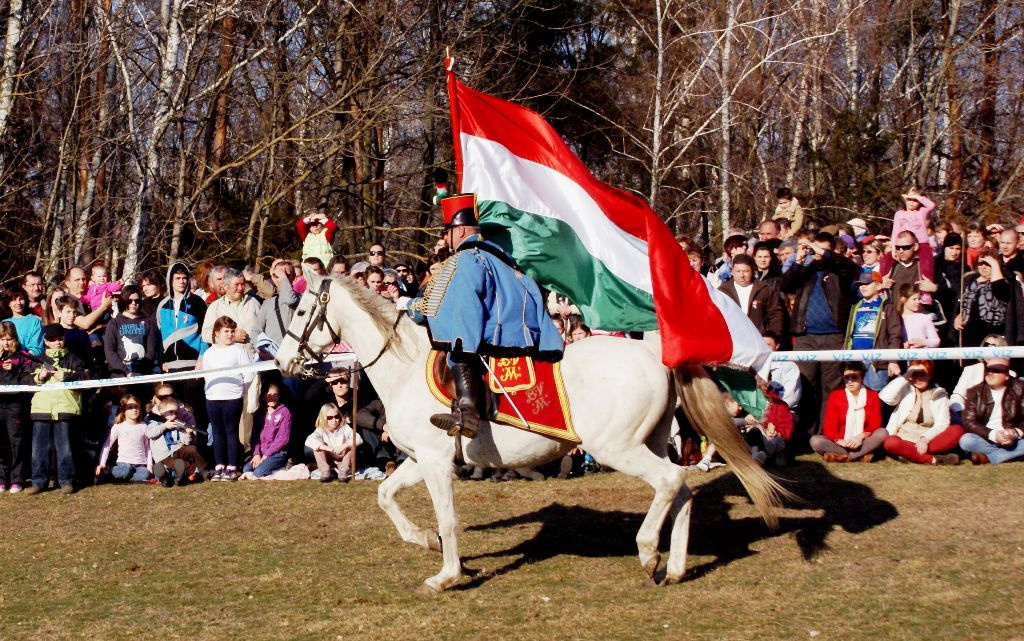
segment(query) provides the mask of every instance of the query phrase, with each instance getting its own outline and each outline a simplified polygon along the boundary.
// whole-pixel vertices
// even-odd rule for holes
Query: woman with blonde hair
[[[349,422],[336,403],[330,402],[322,406],[315,422],[315,430],[306,439],[305,446],[311,450],[315,459],[320,475],[320,482],[328,482],[332,480],[332,474],[336,473],[340,482],[348,482],[351,478],[352,459],[354,448],[362,445],[362,439],[358,434],[354,434]],[[353,435],[355,439],[353,448]]]

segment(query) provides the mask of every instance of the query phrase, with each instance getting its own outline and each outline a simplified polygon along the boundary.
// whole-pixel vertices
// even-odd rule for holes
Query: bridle
[[[313,332],[322,329],[326,326],[332,340],[336,344],[341,342],[341,338],[327,319],[328,305],[331,299],[330,290],[332,279],[325,277],[316,296],[316,303],[310,313],[300,337],[291,331],[290,327],[285,331],[285,336],[292,338],[299,344],[295,355],[290,363],[302,367],[301,377],[306,378],[322,377],[318,367],[324,363],[325,359],[323,354],[315,351],[311,348],[308,341]],[[376,363],[388,349],[396,333],[397,327],[404,313],[398,312],[391,332],[378,354],[367,364],[349,369],[355,372],[367,369]],[[314,365],[305,365],[310,360],[314,361]]]

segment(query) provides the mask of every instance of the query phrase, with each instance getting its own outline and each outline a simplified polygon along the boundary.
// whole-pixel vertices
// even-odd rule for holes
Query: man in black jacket
[[[838,350],[843,348],[844,330],[848,321],[850,305],[849,294],[859,269],[853,262],[835,252],[836,238],[827,232],[819,232],[812,241],[802,240],[795,256],[795,263],[782,275],[782,291],[795,295],[791,324],[795,351]],[[818,434],[824,413],[824,399],[842,383],[842,363],[835,361],[799,362],[799,367],[808,384],[804,389],[805,394],[814,395],[811,403],[801,403],[805,407],[821,407],[818,417],[807,417],[810,434]]]

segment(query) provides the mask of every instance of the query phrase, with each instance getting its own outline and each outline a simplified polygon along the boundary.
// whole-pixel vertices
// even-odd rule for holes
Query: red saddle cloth
[[[497,415],[495,421],[534,433],[575,443],[580,443],[580,439],[574,430],[567,396],[564,387],[559,363],[535,361],[528,357],[492,358],[487,363],[499,380],[494,380],[490,373],[484,374],[488,388],[498,396]],[[444,353],[432,349],[427,359],[426,378],[430,392],[441,402],[450,406],[454,396],[454,387]],[[520,418],[520,412],[527,423]]]

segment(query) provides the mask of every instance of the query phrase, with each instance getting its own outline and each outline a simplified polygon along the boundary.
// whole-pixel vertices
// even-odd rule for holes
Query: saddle
[[[498,358],[492,356],[487,363],[496,378],[488,372],[483,375],[488,397],[487,415],[490,421],[577,444],[581,442],[573,427],[571,413],[560,370],[560,363],[536,361],[528,357]],[[437,400],[450,406],[455,396],[453,379],[444,352],[432,350],[427,359],[425,375],[428,387]]]

